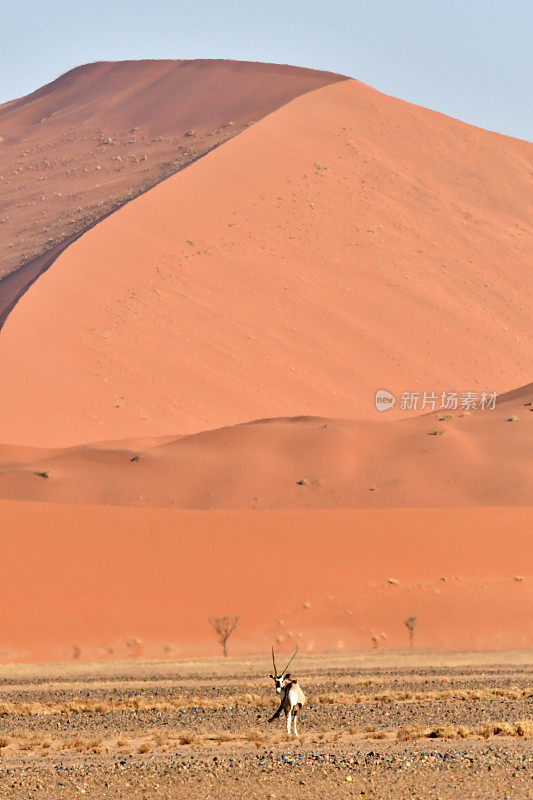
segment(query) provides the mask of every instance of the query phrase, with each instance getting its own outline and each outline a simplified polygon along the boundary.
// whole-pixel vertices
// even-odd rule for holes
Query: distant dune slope
[[[507,390],[525,384],[531,375],[530,178],[533,147],[383,95],[352,79],[303,95],[104,220],[67,249],[16,306],[0,335],[0,442],[54,447],[115,438],[196,432],[258,418],[306,414],[335,418],[375,417],[374,393],[379,387],[395,391]],[[405,415],[398,405],[389,415]]]
[[[0,660],[63,660],[72,658],[73,646],[78,646],[84,659],[108,657],[129,657],[126,640],[139,637],[145,657],[165,657],[165,643],[172,643],[178,656],[218,654],[219,648],[207,616],[237,613],[242,618],[230,641],[231,654],[268,653],[272,642],[286,652],[298,642],[303,651],[330,649],[371,649],[373,635],[387,648],[407,647],[408,639],[403,621],[410,615],[417,615],[416,646],[422,649],[504,649],[533,647],[533,574],[531,560],[523,559],[530,542],[532,508],[293,511],[176,511],[164,509],[109,508],[0,501],[2,528],[0,571],[3,615]],[[288,573],[282,562],[299,565]]]
[[[164,441],[120,442],[47,451],[9,446],[0,446],[0,498],[67,503],[200,509],[367,508],[499,506],[530,506],[533,496],[533,475],[530,468],[533,449],[533,388],[532,384],[498,403],[493,411],[442,412],[404,420],[347,421],[319,418],[271,419]]]
[[[343,78],[339,75],[281,65],[209,60],[181,61],[99,62],[78,67],[27,96],[0,106],[0,163],[1,167],[0,236],[0,278],[44,253],[130,199],[298,95]],[[3,288],[0,283],[0,321]]]

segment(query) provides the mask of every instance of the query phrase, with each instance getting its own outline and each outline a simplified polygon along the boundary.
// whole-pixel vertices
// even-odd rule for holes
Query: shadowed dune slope
[[[335,418],[375,417],[374,393],[379,387],[395,391],[505,391],[528,382],[531,371],[529,178],[533,148],[526,143],[482,130],[381,94],[351,79],[303,95],[104,220],[71,245],[15,306],[0,336],[0,442],[56,447],[115,438],[191,433],[263,417],[313,415]],[[406,415],[397,405],[389,416]]]
[[[485,506],[528,506],[533,496],[533,478],[530,467],[533,444],[533,384],[502,399],[493,410],[442,412],[402,420],[344,421],[312,417],[260,421],[174,439],[120,442],[58,450],[42,450],[9,446],[0,447],[0,498],[68,503],[201,509],[370,508]]]
[[[302,93],[342,79],[339,75],[281,65],[213,60],[177,61],[100,62],[81,66],[27,96],[0,106],[0,162],[2,198],[0,202],[0,278],[34,259],[135,196]],[[3,288],[0,282],[0,320]]]
[[[73,645],[79,645],[84,658],[104,657],[110,646],[118,657],[127,655],[126,640],[134,636],[142,640],[146,657],[163,657],[165,641],[175,644],[178,655],[217,654],[218,645],[206,618],[212,614],[240,614],[242,619],[229,645],[232,654],[268,652],[273,640],[287,650],[297,641],[303,649],[370,648],[372,635],[383,635],[384,647],[406,647],[407,637],[403,619],[417,614],[416,645],[421,648],[464,649],[504,649],[533,647],[533,572],[523,556],[529,542],[533,509],[429,509],[334,511],[214,511],[209,513],[158,509],[105,508],[1,501],[2,551],[0,566],[3,611],[2,660],[27,659],[63,660],[71,657]],[[298,564],[288,581],[286,570],[280,569],[281,553],[287,563]]]

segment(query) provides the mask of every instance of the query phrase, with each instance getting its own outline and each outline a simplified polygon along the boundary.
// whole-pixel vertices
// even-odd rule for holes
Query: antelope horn
[[[283,671],[283,676],[287,671],[287,670],[294,659],[299,650],[299,648],[298,646],[295,652],[288,663]]]
[[[275,661],[274,650],[273,645],[272,648],[272,658],[273,662],[274,674],[277,675],[277,670]]]

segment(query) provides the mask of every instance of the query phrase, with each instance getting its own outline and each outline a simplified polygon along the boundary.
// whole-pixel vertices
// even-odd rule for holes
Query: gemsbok
[[[275,660],[274,649],[272,646],[272,656],[274,673],[269,676],[275,681],[276,693],[281,695],[279,707],[269,721],[270,723],[279,717],[283,710],[286,716],[287,734],[291,735],[291,723],[293,722],[294,735],[298,737],[297,726],[297,715],[299,710],[306,702],[306,698],[304,693],[298,684],[298,680],[291,677],[287,671],[298,651],[298,647],[283,671],[278,674]]]

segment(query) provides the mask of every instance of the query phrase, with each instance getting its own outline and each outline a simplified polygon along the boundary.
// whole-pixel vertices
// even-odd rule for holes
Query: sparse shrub
[[[408,630],[410,646],[412,649],[414,645],[414,634],[418,619],[417,616],[411,616],[404,620],[404,624]]]
[[[180,745],[189,745],[194,744],[197,740],[197,735],[191,732],[186,732],[178,736],[178,741]]]
[[[231,635],[236,628],[240,619],[240,616],[224,616],[220,617],[214,616],[209,617],[209,622],[215,631],[217,635],[219,642],[222,647],[224,656],[227,657],[227,643]]]
[[[533,738],[533,720],[520,720],[515,723],[515,731],[516,735],[521,736],[527,738]]]

